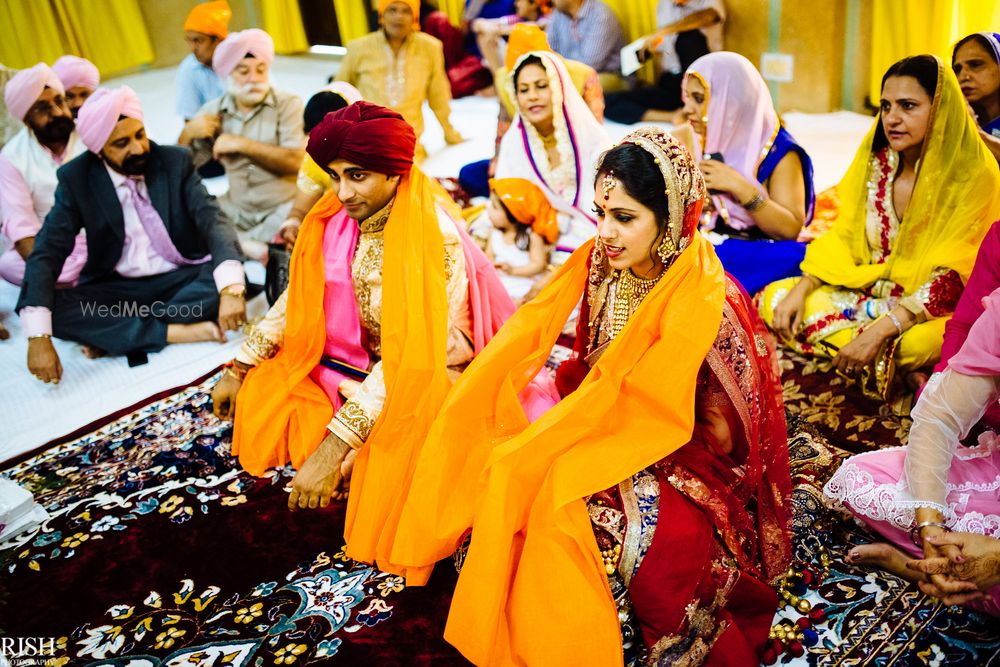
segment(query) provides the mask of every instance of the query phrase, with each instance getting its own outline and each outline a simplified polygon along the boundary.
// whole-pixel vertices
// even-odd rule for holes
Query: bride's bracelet
[[[947,532],[951,532],[951,529],[944,523],[932,521],[926,521],[916,524],[910,531],[910,538],[914,545],[919,548],[923,548],[923,540],[920,532],[923,528],[930,527],[937,527]]]

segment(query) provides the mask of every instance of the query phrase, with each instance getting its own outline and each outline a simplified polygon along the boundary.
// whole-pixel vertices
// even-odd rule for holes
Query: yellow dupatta
[[[868,188],[873,139],[882,117],[877,117],[837,190],[841,203],[839,214],[830,231],[809,244],[801,270],[829,284],[854,289],[866,288],[880,279],[888,279],[902,286],[906,294],[911,294],[927,281],[936,267],[954,269],[966,281],[970,275],[980,243],[991,223],[1000,216],[1000,170],[979,135],[979,128],[969,112],[955,75],[937,57],[938,77],[928,129],[917,170],[915,186],[899,230],[895,246],[884,264],[872,264],[866,234]]]
[[[381,545],[387,556],[415,461],[429,429],[451,385],[446,358],[448,312],[443,242],[435,204],[442,191],[415,165],[401,181],[385,228],[381,327],[382,359],[386,398],[383,409],[355,461],[345,525],[348,555],[360,561],[375,562]],[[324,267],[322,239],[326,220],[342,208],[333,190],[323,196],[304,221],[292,257],[284,344],[276,356],[254,369],[239,393],[240,416],[235,425],[233,454],[239,453],[241,464],[252,474],[260,475],[269,467],[291,462],[298,468],[322,440],[334,411],[322,389],[307,377],[321,358],[327,332],[323,302]],[[267,443],[267,447],[254,447],[255,439]]]

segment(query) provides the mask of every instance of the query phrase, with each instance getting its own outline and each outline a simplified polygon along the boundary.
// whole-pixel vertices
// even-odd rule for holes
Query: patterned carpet
[[[8,637],[57,637],[57,659],[47,664],[137,665],[439,665],[466,664],[441,638],[455,574],[452,567],[439,566],[427,588],[405,588],[400,579],[345,559],[341,551],[342,506],[314,513],[289,513],[284,506],[288,470],[257,480],[237,470],[228,454],[229,427],[212,417],[207,394],[212,380],[155,402],[84,437],[44,452],[3,472],[32,491],[52,516],[38,531],[0,546],[0,627]],[[789,585],[797,597],[813,605],[809,615],[786,606],[775,622],[805,625],[772,657],[784,665],[1000,665],[1000,629],[994,621],[964,610],[940,607],[900,580],[848,567],[841,558],[849,546],[871,540],[863,530],[822,506],[820,488],[846,452],[899,442],[909,424],[889,414],[866,415],[864,399],[797,358],[784,358],[795,489],[796,568],[814,571],[808,585],[795,578]]]

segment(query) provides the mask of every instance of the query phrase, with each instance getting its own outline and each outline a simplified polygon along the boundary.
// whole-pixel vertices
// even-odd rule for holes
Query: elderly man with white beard
[[[229,185],[228,192],[219,199],[219,205],[236,227],[245,253],[251,258],[262,259],[267,255],[267,242],[271,241],[288,215],[296,193],[296,175],[303,159],[306,139],[303,129],[303,104],[300,97],[274,89],[270,83],[270,69],[274,56],[273,39],[260,29],[249,29],[231,34],[217,46],[212,61],[213,70],[227,83],[227,92],[220,98],[207,102],[185,126],[177,143],[192,146],[196,166],[215,158],[224,166]]]

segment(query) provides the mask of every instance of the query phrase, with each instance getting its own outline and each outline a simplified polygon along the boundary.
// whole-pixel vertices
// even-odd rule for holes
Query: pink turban
[[[116,89],[100,88],[88,98],[79,111],[76,123],[77,132],[83,142],[90,151],[99,154],[111,135],[121,116],[143,121],[142,107],[138,97],[130,87],[124,85]]]
[[[274,44],[272,38],[265,31],[258,29],[249,29],[232,33],[216,47],[212,59],[213,68],[217,75],[224,79],[228,77],[244,57],[250,54],[270,65],[274,58]]]
[[[412,165],[416,140],[413,128],[395,111],[364,101],[360,101],[329,114],[310,132],[307,152],[317,164],[324,168],[333,160],[342,159],[378,173],[390,175],[401,175],[407,173]]]
[[[52,88],[61,94],[65,94],[65,90],[59,78],[53,70],[45,64],[40,62],[32,67],[20,71],[10,79],[4,88],[4,101],[11,115],[23,121],[29,110],[38,99],[46,87]]]
[[[96,90],[100,83],[100,76],[97,67],[86,59],[70,55],[66,55],[60,58],[53,64],[52,69],[61,81],[65,89],[68,90],[77,86],[82,86],[92,91]]]

